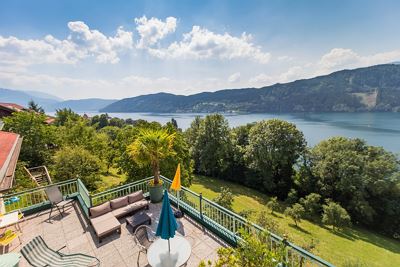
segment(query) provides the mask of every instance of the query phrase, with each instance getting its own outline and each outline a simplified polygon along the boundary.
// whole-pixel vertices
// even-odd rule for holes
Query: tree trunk
[[[154,182],[155,185],[159,184],[159,163],[157,159],[153,164],[153,168]]]

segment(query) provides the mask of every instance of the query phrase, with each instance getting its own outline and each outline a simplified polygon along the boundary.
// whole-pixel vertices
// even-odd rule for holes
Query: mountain
[[[115,102],[100,110],[104,112],[221,112],[251,112],[255,113],[270,112],[350,112],[373,111],[400,111],[400,64],[384,64],[359,69],[337,71],[328,75],[281,84],[277,84],[260,88],[230,89],[213,92],[201,93],[187,96],[162,93],[126,98]]]
[[[58,101],[63,101],[65,100],[57,96],[50,94],[38,91],[34,91],[28,90],[27,91],[23,91],[25,92],[30,95],[31,95],[42,98],[50,99]]]
[[[58,102],[57,97],[47,94],[41,92],[31,91],[23,91],[15,90],[0,88],[0,102],[6,102],[15,103],[26,107],[27,106],[29,101],[33,100],[34,101],[46,109],[48,107]]]
[[[52,105],[49,109],[53,110],[65,108],[69,108],[77,112],[82,111],[98,111],[103,108],[117,101],[117,100],[108,99],[88,98],[90,99],[70,100],[63,101]]]
[[[15,103],[26,107],[29,101],[33,100],[45,109],[45,111],[54,111],[57,109],[66,108],[70,108],[76,112],[83,111],[97,111],[113,103],[118,100],[91,98],[87,99],[73,100],[64,100],[56,96],[49,94],[41,92],[35,91],[24,91],[0,88],[0,102],[6,102]]]

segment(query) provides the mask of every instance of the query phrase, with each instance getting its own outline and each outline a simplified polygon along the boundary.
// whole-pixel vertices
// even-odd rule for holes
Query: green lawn
[[[335,233],[330,228],[304,220],[299,224],[299,228],[295,227],[290,219],[285,217],[282,213],[277,212],[274,219],[278,222],[279,228],[288,235],[290,240],[299,245],[303,246],[313,241],[317,247],[311,252],[338,266],[342,266],[347,261],[364,263],[364,266],[400,266],[400,242],[366,230],[354,227]],[[221,186],[229,187],[234,195],[234,199],[233,208],[235,212],[239,212],[243,210],[253,210],[257,212],[265,208],[265,204],[270,197],[257,191],[237,184],[202,176],[196,176],[190,189],[198,193],[202,193],[204,197],[211,199],[218,195]]]
[[[118,174],[118,170],[115,168],[111,167],[108,173],[105,173],[101,174],[101,181],[97,182],[97,188],[96,192],[100,192],[104,191],[113,187],[115,187],[125,182],[127,178],[125,174]]]

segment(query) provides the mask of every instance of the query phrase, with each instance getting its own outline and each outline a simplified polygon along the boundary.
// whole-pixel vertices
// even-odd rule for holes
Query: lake
[[[342,136],[354,138],[361,138],[367,141],[369,145],[381,146],[388,150],[398,153],[400,152],[400,113],[318,113],[296,114],[222,114],[228,119],[230,127],[234,127],[252,122],[268,119],[276,118],[288,121],[294,123],[304,134],[309,146],[313,146],[322,140],[334,136]],[[177,122],[179,127],[184,130],[188,128],[195,116],[199,116],[203,117],[207,114],[181,113],[166,114],[150,113],[109,113],[109,116],[121,118],[125,119],[130,118],[135,119],[143,119],[149,121],[155,121],[164,124],[174,118]],[[87,112],[86,115],[93,116],[99,114],[98,112]]]

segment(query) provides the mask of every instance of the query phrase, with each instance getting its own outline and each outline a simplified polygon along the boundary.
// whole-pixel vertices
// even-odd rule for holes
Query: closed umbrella
[[[178,218],[182,217],[182,215],[180,211],[179,210],[180,191],[181,189],[181,176],[180,163],[179,163],[176,170],[176,173],[173,180],[170,188],[176,191],[177,193],[177,207],[178,211],[175,213],[175,217],[179,217]]]
[[[159,220],[159,223],[157,227],[156,236],[160,236],[163,239],[168,239],[168,248],[170,252],[170,243],[169,239],[174,237],[175,236],[175,232],[178,228],[178,226],[170,205],[170,203],[167,190],[165,190],[163,200],[161,212]]]

